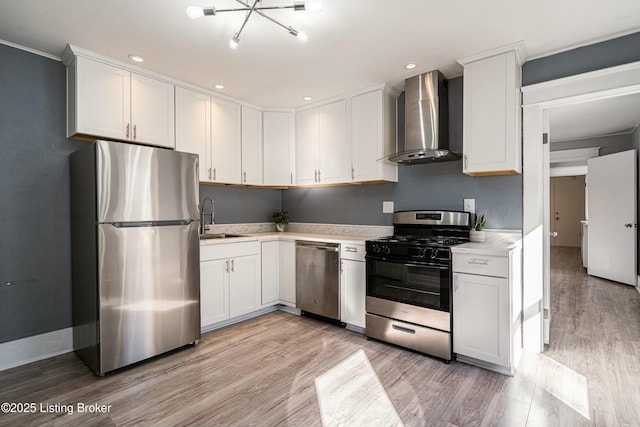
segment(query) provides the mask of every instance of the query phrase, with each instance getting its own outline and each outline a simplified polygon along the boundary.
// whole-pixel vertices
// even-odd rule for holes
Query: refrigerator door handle
[[[104,224],[109,224],[117,228],[147,227],[168,226],[174,226],[178,225],[181,226],[190,224],[195,220],[191,219],[186,220],[180,220],[158,221],[139,221],[117,222],[110,222]]]

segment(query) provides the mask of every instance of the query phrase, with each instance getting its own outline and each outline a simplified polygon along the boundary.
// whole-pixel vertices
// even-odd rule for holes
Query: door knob
[[[550,232],[551,237],[557,237],[558,233],[556,232]]]
[[[627,228],[632,228],[633,226],[633,224],[629,223],[627,223],[623,225]]]

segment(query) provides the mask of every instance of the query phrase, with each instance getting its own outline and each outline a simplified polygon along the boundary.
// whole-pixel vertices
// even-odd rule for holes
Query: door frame
[[[546,337],[547,344],[550,319],[549,307],[550,277],[549,257],[550,251],[550,228],[549,215],[545,211],[549,205],[549,162],[543,151],[548,151],[548,144],[543,144],[543,134],[548,132],[548,109],[558,107],[640,93],[640,61],[522,87],[523,129],[523,318],[523,349],[533,352],[543,352]]]

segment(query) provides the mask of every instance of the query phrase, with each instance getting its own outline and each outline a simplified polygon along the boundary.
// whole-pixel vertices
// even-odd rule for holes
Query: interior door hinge
[[[549,138],[548,133],[543,133],[543,145],[545,145],[549,143]]]

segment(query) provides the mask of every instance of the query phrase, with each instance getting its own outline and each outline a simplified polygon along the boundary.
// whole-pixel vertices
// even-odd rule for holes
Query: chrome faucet
[[[200,228],[201,226],[200,234],[205,234],[205,203],[207,200],[211,202],[212,209],[211,212],[211,220],[210,224],[214,224],[215,216],[215,212],[214,201],[209,197],[205,197],[202,202],[200,209],[200,213],[201,217],[200,222]]]

